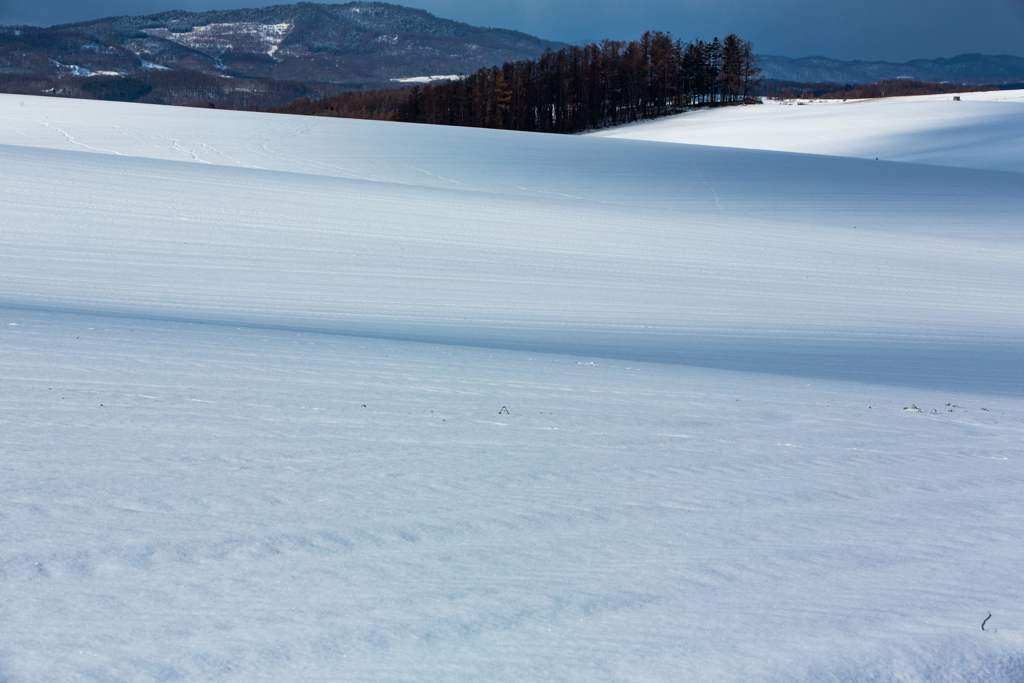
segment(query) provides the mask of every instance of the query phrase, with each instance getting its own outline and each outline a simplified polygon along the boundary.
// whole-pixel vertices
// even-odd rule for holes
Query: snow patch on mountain
[[[190,32],[179,32],[164,28],[147,28],[143,29],[149,36],[168,40],[196,50],[205,51],[213,50],[223,52],[231,51],[240,52],[246,51],[263,52],[273,57],[278,50],[281,43],[293,29],[292,23],[265,24],[254,22],[231,22],[229,23],[213,23],[203,26],[194,26]]]
[[[169,67],[146,60],[141,60],[143,70],[144,69],[149,70],[167,71],[171,70]]]
[[[399,78],[395,78],[391,79],[392,82],[407,83],[424,84],[439,81],[453,81],[462,79],[464,75],[458,74],[451,75],[444,75],[422,76]]]

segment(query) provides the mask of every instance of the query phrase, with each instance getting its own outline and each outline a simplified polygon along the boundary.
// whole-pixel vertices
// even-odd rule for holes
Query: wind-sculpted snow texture
[[[981,141],[1015,138],[1021,119],[987,118],[991,135],[964,139],[965,152],[992,165],[942,163],[950,135],[891,136],[890,160],[912,149],[930,165],[814,154],[0,96],[0,680],[370,680],[1019,681],[1024,674],[1023,481],[1024,173]]]

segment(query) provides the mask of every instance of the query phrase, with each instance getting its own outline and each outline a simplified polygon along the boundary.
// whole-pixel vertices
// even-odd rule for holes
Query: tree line
[[[677,112],[685,108],[739,102],[754,96],[761,79],[751,43],[731,34],[723,40],[683,42],[664,32],[647,32],[636,42],[611,41],[547,52],[536,60],[524,60],[484,69],[452,81],[403,89],[386,89],[344,93],[319,100],[303,99],[270,109],[280,113],[371,119],[559,133],[570,133],[616,125]]]
[[[572,133],[666,115],[693,106],[738,102],[752,96],[759,81],[760,70],[751,43],[731,33],[723,40],[682,42],[668,33],[646,32],[639,40],[628,42],[608,40],[582,47],[572,46],[553,52],[549,51],[536,60],[525,60],[483,69],[453,82],[414,87],[398,110],[398,120],[421,123],[559,133]]]
[[[87,77],[71,75],[0,74],[0,93],[43,94],[63,97],[172,105],[259,110],[305,97],[304,102],[320,101],[322,97],[339,92],[342,87],[328,84],[308,84],[292,81],[240,77],[222,78],[191,70],[141,72],[128,76],[95,76]]]
[[[399,121],[399,111],[410,95],[410,89],[385,88],[360,91],[350,91],[319,99],[311,99],[306,97],[264,110],[269,112],[296,115],[317,116],[371,120]]]

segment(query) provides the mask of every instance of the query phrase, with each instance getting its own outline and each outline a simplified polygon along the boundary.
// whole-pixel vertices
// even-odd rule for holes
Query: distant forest
[[[990,91],[1020,86],[1006,86],[990,85],[968,86],[950,83],[935,83],[906,79],[888,79],[869,84],[854,85],[831,82],[827,83],[801,83],[768,79],[762,83],[759,94],[774,99],[869,99],[907,96]]]
[[[227,79],[192,70],[152,71],[138,73],[132,76],[83,76],[61,77],[0,73],[0,92],[31,95],[43,94],[63,97],[185,106],[195,106],[253,110],[294,101],[298,98],[323,98],[344,91],[342,86],[269,79],[236,77]]]
[[[343,94],[318,100],[302,99],[270,110],[282,113],[333,116],[554,133],[573,133],[671,114],[692,106],[709,106],[747,101],[756,93],[760,73],[751,43],[731,34],[723,40],[683,42],[664,32],[647,32],[637,42],[607,41],[582,47],[573,46],[545,54],[536,60],[524,60],[479,70],[456,81],[414,87],[408,90],[388,89]]]
[[[991,86],[966,86],[942,83],[930,83],[905,79],[888,79],[872,84],[849,86],[826,93],[820,97],[824,99],[867,99],[906,96],[954,93],[981,92],[997,89]]]

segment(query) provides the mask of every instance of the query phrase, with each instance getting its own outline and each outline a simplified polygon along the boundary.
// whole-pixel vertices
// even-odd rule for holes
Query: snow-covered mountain
[[[138,74],[157,69],[190,70],[214,76],[247,77],[347,85],[390,83],[390,79],[471,72],[483,66],[536,57],[558,44],[511,30],[480,28],[436,17],[424,11],[379,2],[353,2],[345,4],[300,3],[252,9],[200,12],[171,11],[153,15],[113,17],[55,27],[0,27],[0,74],[51,77],[74,74]]]
[[[1001,149],[1018,144],[1024,104],[967,93],[961,100],[718,109],[673,120],[717,146],[512,132],[2,95],[0,107],[0,677],[5,681],[93,680],[286,681],[1019,681],[1023,672],[1024,521],[1024,172]],[[770,149],[801,129],[798,153]],[[723,146],[719,115],[729,122],[734,146]]]

